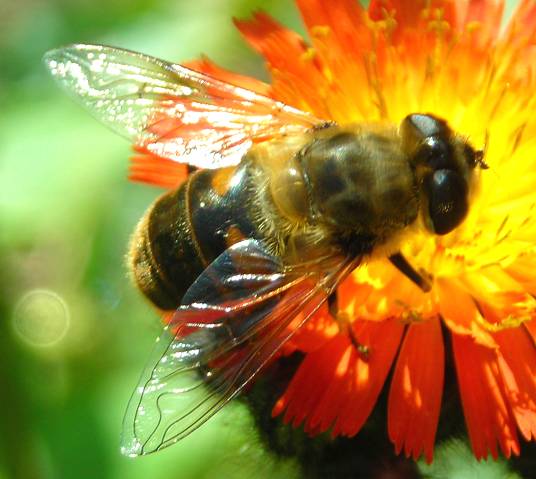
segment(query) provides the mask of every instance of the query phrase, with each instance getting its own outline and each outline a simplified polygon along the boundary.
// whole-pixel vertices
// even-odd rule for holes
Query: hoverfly
[[[485,167],[481,153],[448,127],[445,121],[430,114],[412,113],[399,124],[334,124],[255,92],[223,82],[185,67],[126,50],[97,45],[76,45],[47,52],[45,61],[55,80],[101,121],[158,157],[196,167],[185,183],[157,198],[140,222],[131,242],[130,264],[137,286],[157,307],[173,313],[131,398],[124,421],[122,453],[134,456],[159,450],[190,434],[239,393],[299,327],[308,320],[364,258],[379,251],[390,256],[392,263],[424,290],[429,289],[428,279],[418,274],[397,250],[401,235],[419,221],[433,234],[447,234],[464,221],[477,167]]]

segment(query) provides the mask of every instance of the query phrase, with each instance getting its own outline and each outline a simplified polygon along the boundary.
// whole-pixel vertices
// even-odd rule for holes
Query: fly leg
[[[337,290],[336,290],[328,296],[328,308],[331,315],[337,322],[341,331],[347,332],[351,342],[362,359],[367,360],[369,356],[370,351],[369,347],[359,342],[352,327],[351,321],[346,312],[339,310]]]
[[[399,252],[389,256],[389,259],[394,266],[409,279],[415,284],[424,292],[429,292],[431,289],[431,276],[421,269],[419,272],[415,270],[402,254]]]

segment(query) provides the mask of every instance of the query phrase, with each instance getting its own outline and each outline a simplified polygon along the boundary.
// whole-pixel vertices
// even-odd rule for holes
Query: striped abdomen
[[[206,267],[229,246],[244,238],[256,238],[256,229],[251,219],[255,215],[254,206],[249,194],[252,178],[246,161],[235,167],[212,170],[203,170],[196,172],[178,189],[166,193],[156,200],[140,222],[134,235],[131,247],[131,260],[135,281],[147,297],[159,308],[168,310],[177,308],[184,293]]]

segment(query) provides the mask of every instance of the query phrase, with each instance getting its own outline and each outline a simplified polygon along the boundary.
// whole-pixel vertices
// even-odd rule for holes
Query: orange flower
[[[248,42],[265,57],[273,82],[269,85],[225,71],[205,59],[194,66],[221,79],[263,93],[322,118],[343,123],[381,120],[399,123],[408,113],[430,113],[446,119],[455,130],[468,136],[474,145],[487,145],[485,161],[491,168],[482,175],[480,189],[473,199],[470,214],[463,224],[447,236],[432,236],[417,232],[401,249],[413,266],[433,276],[432,291],[423,293],[386,260],[373,260],[356,270],[338,290],[339,313],[336,322],[324,307],[286,346],[286,352],[301,350],[306,357],[272,412],[295,426],[303,424],[310,434],[331,430],[332,435],[357,435],[372,410],[392,365],[395,369],[389,391],[388,433],[398,452],[431,461],[440,408],[445,364],[444,334],[450,334],[462,405],[475,457],[519,454],[519,433],[527,441],[536,439],[536,221],[533,212],[536,205],[536,95],[536,5],[531,0],[522,0],[506,28],[501,29],[503,6],[502,0],[372,0],[367,11],[355,0],[296,0],[310,36],[310,44],[263,13],[235,23]]]

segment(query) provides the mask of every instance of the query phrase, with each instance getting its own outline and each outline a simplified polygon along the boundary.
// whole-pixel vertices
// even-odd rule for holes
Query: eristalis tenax
[[[459,226],[467,214],[477,169],[486,167],[480,151],[476,151],[464,137],[451,130],[445,121],[429,113],[411,113],[398,124],[336,124],[257,93],[176,64],[126,50],[99,45],[76,44],[48,52],[44,59],[55,80],[101,121],[159,159],[188,164],[193,171],[181,186],[167,191],[153,203],[139,223],[132,238],[129,261],[135,283],[156,307],[172,313],[128,406],[124,422],[122,452],[128,455],[142,455],[164,448],[195,430],[241,391],[297,329],[301,327],[329,297],[333,297],[340,282],[371,255],[384,255],[425,292],[430,289],[430,277],[415,270],[398,249],[405,234],[417,225],[436,235],[444,235]]]

